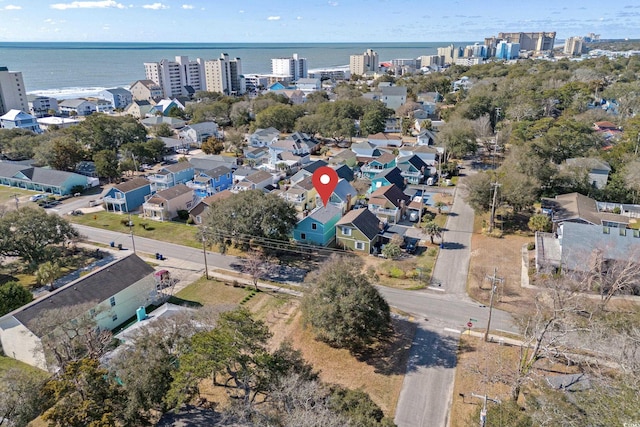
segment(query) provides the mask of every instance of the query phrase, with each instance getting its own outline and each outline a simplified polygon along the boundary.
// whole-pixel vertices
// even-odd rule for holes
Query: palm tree
[[[434,237],[442,238],[442,231],[441,227],[435,222],[433,221],[429,221],[424,224],[423,228],[425,233],[427,233],[430,237],[431,244],[434,244]]]
[[[37,282],[41,285],[47,284],[51,286],[51,290],[53,290],[53,283],[60,275],[60,267],[56,262],[47,261],[41,265],[36,272],[35,277]]]
[[[446,203],[442,202],[443,201],[439,201],[434,204],[434,207],[436,207],[438,211],[438,214],[441,214],[442,212],[442,207],[446,206]]]

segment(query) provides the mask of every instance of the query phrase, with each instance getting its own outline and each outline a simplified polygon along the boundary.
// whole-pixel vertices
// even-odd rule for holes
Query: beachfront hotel
[[[3,115],[14,109],[22,111],[29,111],[28,103],[25,86],[23,81],[22,72],[9,71],[7,67],[0,66],[0,115]]]

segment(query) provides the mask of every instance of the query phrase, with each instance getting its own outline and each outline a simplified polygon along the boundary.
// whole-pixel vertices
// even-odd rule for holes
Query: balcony
[[[397,214],[399,210],[398,208],[392,209],[388,209],[380,207],[373,205],[369,205],[368,207],[370,211],[376,215],[393,216],[394,218]]]
[[[376,174],[386,169],[380,166],[364,166],[360,168],[363,173],[372,174]]]
[[[150,175],[147,179],[152,183],[163,185],[165,186],[171,183],[172,183],[172,178],[170,174],[153,174],[155,175]]]
[[[121,206],[126,204],[126,198],[122,197],[116,197],[106,196],[108,197],[104,197],[104,202],[108,204],[119,205]]]

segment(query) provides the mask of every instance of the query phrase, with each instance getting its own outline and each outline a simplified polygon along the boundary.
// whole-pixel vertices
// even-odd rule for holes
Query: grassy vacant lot
[[[257,293],[244,304],[259,318],[265,321],[273,335],[270,347],[275,348],[286,339],[303,352],[304,357],[318,370],[323,381],[339,384],[355,389],[361,389],[370,394],[372,398],[389,416],[393,417],[403,380],[409,350],[414,330],[413,325],[406,321],[394,320],[396,335],[385,346],[375,353],[357,358],[345,350],[335,349],[314,340],[310,331],[303,329],[299,308],[299,299],[283,294],[263,291]],[[220,282],[201,279],[176,294],[177,299],[201,304],[205,307],[239,304],[251,294],[251,290],[226,285]],[[213,400],[220,397],[219,393],[203,384],[203,395]]]
[[[132,227],[134,235],[187,246],[200,248],[202,245],[201,241],[196,239],[197,228],[189,225],[175,222],[159,222],[140,217],[132,214],[131,219],[134,225]],[[83,215],[65,217],[71,222],[118,232],[129,233],[129,228],[126,222],[130,219],[128,215],[119,214],[108,212],[97,212]]]

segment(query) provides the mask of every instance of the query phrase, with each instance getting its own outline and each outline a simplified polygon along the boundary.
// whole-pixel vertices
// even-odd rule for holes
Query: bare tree
[[[278,268],[277,261],[267,256],[262,250],[250,250],[243,263],[244,271],[251,276],[252,282],[256,290],[259,290],[258,285],[258,281],[276,272]]]
[[[96,304],[91,302],[73,306],[54,309],[44,310],[39,317],[30,322],[29,326],[41,340],[47,363],[61,368],[71,361],[76,361],[86,356],[97,358],[101,356],[112,339],[111,331],[101,329],[97,326],[96,317],[101,313],[92,311]]]

